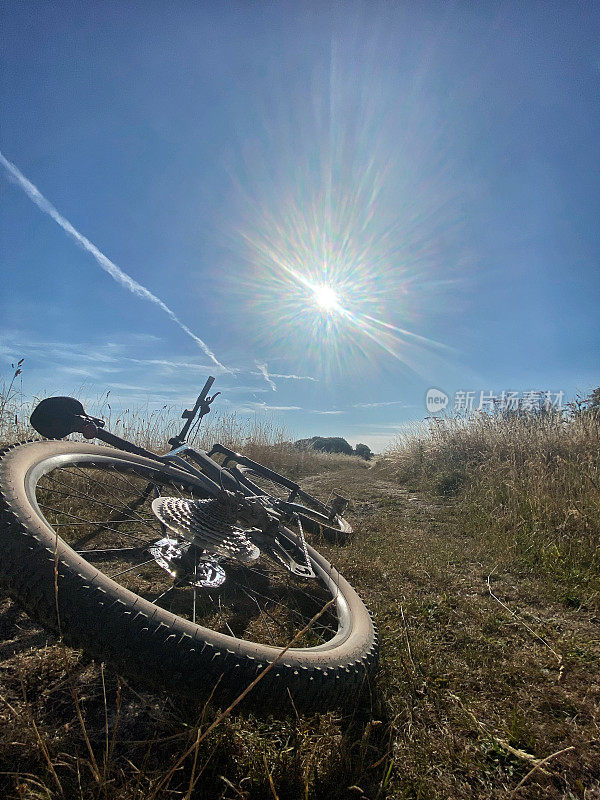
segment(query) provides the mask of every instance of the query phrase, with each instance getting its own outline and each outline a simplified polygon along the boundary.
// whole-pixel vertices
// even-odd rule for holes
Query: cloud
[[[354,408],[373,408],[389,406],[397,405],[401,405],[403,401],[389,401],[385,402],[365,403],[358,403],[351,406]]]
[[[304,380],[316,382],[319,380],[311,376],[304,376],[292,374],[285,374],[271,373],[271,377],[281,379],[300,380]]]
[[[305,376],[293,374],[283,374],[270,372],[268,377],[272,378],[292,380],[318,382],[317,378],[310,376]],[[261,372],[251,372],[250,374],[258,375],[262,375],[264,378],[264,373],[261,368]],[[257,366],[262,367],[257,362]]]
[[[339,410],[315,410],[311,413],[315,413],[321,415],[339,415],[344,413],[343,411]]]
[[[380,430],[381,432],[388,431],[402,432],[416,430],[428,430],[428,424],[419,420],[407,420],[409,421],[387,423],[375,422],[371,423],[367,422],[361,423],[357,423],[352,426],[354,428],[369,429]]]
[[[298,406],[277,406],[269,405],[263,402],[257,402],[249,404],[256,409],[264,410],[269,411],[296,411],[303,410]]]
[[[237,385],[235,386],[229,386],[224,388],[223,392],[228,394],[226,395],[235,394],[252,394],[250,395],[270,393],[270,389],[266,387],[256,387],[248,385]]]
[[[111,382],[110,387],[110,391],[120,390],[128,392],[134,392],[138,395],[143,396],[147,395],[152,396],[156,395],[156,387],[147,387],[142,385],[125,383],[126,382]],[[169,394],[174,394],[181,395],[181,387],[160,386],[160,395]]]
[[[126,350],[131,348],[132,342],[123,343],[114,341],[76,342],[45,340],[28,337],[26,333],[10,330],[5,336],[6,345],[0,345],[0,354],[12,354],[17,352],[38,356],[42,354],[45,361],[52,359],[56,361],[80,361],[94,364],[97,371],[112,372],[126,370],[126,363],[144,366],[152,366],[206,373],[214,370],[215,365],[207,365],[192,361],[183,361],[175,359],[139,358],[125,355]],[[136,337],[127,335],[127,339],[135,338],[143,343],[152,344],[156,338]]]
[[[277,388],[274,382],[268,372],[266,363],[260,363],[256,360],[256,365],[260,372],[255,374],[261,374],[264,378],[266,382],[270,385],[273,391],[277,391]]]
[[[57,371],[64,374],[71,375],[78,377],[92,379],[95,377],[95,373],[92,372],[88,369],[64,365],[57,368]]]
[[[184,370],[199,371],[205,373],[209,372],[212,368],[212,367],[192,362],[184,362],[165,359],[145,359],[130,357],[123,357],[123,360],[142,365],[165,367],[171,369],[178,368]]]
[[[233,409],[241,413],[254,413],[258,411],[271,412],[279,412],[300,411],[303,409],[298,406],[285,406],[269,405],[264,402],[259,402],[259,401],[236,403],[230,400],[224,399],[224,403],[228,405]]]
[[[266,410],[273,411],[298,411],[302,410],[301,407],[295,406],[278,406],[262,405],[260,406]]]
[[[218,366],[226,371],[230,371],[216,357],[204,341],[189,329],[162,300],[132,278],[106,256],[89,240],[74,228],[70,222],[64,217],[59,212],[18,169],[15,165],[11,162],[0,152],[0,162],[10,177],[40,209],[49,216],[80,246],[94,258],[101,268],[109,274],[113,279],[135,295],[152,303],[157,306],[169,316],[187,335],[191,337],[210,359]]]

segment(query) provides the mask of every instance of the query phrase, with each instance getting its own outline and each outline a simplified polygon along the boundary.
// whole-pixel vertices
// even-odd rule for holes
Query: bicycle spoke
[[[66,493],[56,489],[47,489],[51,492],[64,495],[68,498],[71,497],[75,499],[84,499],[94,504],[109,508],[114,511],[120,511],[122,510],[111,504],[100,500],[97,498],[81,492],[74,492]],[[128,509],[137,517],[136,521],[144,522],[145,520],[132,508]],[[49,476],[45,476],[54,482],[58,482]],[[107,487],[103,487],[105,491]]]
[[[195,584],[193,587],[193,594],[192,617],[192,622],[196,622],[196,610],[197,588]],[[194,579],[197,575],[197,565],[195,562],[194,567]]]
[[[231,636],[236,637],[233,631],[223,616],[222,611],[220,604],[220,597],[219,599],[219,603],[215,605],[215,602],[210,594],[208,594],[209,599],[210,599],[214,606],[216,606],[218,615],[221,619],[224,625],[227,629]]]
[[[245,594],[256,604],[258,608],[260,613],[264,613],[268,616],[277,624],[282,628],[286,627],[278,620],[274,617],[267,611],[262,609],[255,597],[243,587],[240,587]],[[272,642],[275,646],[276,643],[271,631],[270,627],[267,622],[266,625]]]
[[[114,477],[116,474],[122,483],[127,483],[131,490],[139,494],[139,487],[129,481],[127,475],[122,471],[117,470],[112,464],[106,471],[111,472]],[[75,466],[72,470],[91,483],[100,487],[104,492],[106,489],[106,483],[94,478],[80,467]],[[121,492],[124,497],[128,496]]]
[[[139,568],[147,564],[155,563],[154,557],[150,559],[145,561],[114,574],[108,576],[112,579]]]
[[[157,597],[150,601],[151,603],[155,604],[159,603],[157,602],[164,597],[176,588],[174,584],[171,584],[167,589],[157,596]]]
[[[109,532],[120,538],[125,537],[139,541],[141,546],[153,541],[160,536],[159,531],[155,532],[153,539],[147,540],[147,531],[143,535],[121,530],[107,526],[102,523],[91,523],[96,525],[97,529],[91,533],[83,536],[71,545],[76,549],[105,532]],[[61,510],[39,503],[40,507],[45,511],[52,511],[64,517],[72,517],[77,520],[82,520],[79,516],[66,513]],[[54,527],[58,530],[65,528],[70,528],[74,524],[91,524],[84,520],[80,523],[64,522],[57,521],[53,523]]]
[[[79,555],[89,558],[90,556],[94,557],[107,554],[112,554],[110,555],[118,554],[122,555],[126,554],[132,554],[146,551],[146,547],[127,547],[125,548],[93,549],[83,550],[76,550],[75,552]],[[147,543],[151,545],[151,542]]]
[[[266,609],[262,608],[255,598],[259,597],[273,605],[279,606],[280,608],[284,609],[286,613],[293,613],[298,619],[300,624],[299,627],[304,627],[305,624],[313,615],[308,616],[297,609],[293,609],[269,596],[265,595],[261,593],[253,587],[244,586],[230,577],[229,580],[240,588],[244,592],[249,592],[255,597],[251,598],[257,603],[262,612],[270,616],[273,621],[283,627],[282,623],[270,614]],[[314,598],[311,598],[319,609],[324,604],[322,600],[318,601]],[[291,591],[288,595],[288,600],[294,596]],[[330,628],[324,626],[333,633],[336,633]]]
[[[315,606],[320,607],[323,605],[322,598],[318,598],[310,594],[303,589],[300,585],[294,584],[293,590],[301,594],[309,599],[314,602]],[[257,573],[257,570],[254,569],[245,565],[244,568],[246,571],[253,572],[259,574],[264,575],[267,573]],[[291,592],[292,590],[291,586],[289,582],[290,574],[286,569],[287,583],[288,588]]]
[[[106,521],[100,520],[86,520],[84,521],[75,522],[73,521],[69,522],[70,527],[86,525],[104,525]],[[134,520],[128,519],[124,519],[120,520],[109,520],[114,524],[135,522]],[[59,511],[56,509],[39,504],[41,508],[42,506],[66,516],[73,516],[63,511]],[[155,517],[154,519],[148,518],[146,522],[152,522],[156,525],[158,522]]]
[[[95,525],[102,526],[102,529],[116,533],[120,535],[139,536],[139,534],[135,534],[106,526],[104,522],[100,522],[90,521],[80,516],[42,503],[39,503],[40,508],[51,511],[66,517],[81,521],[81,524]],[[70,525],[74,523],[66,523],[54,522],[55,527]],[[131,523],[133,520],[126,520]]]
[[[235,637],[284,647],[331,598],[331,585],[319,578],[308,580],[296,577],[266,550],[257,563],[243,564],[234,559],[216,558],[226,574],[225,584],[217,589],[197,586],[200,562],[190,563],[191,574],[187,583],[185,569],[189,543],[173,536],[152,513],[150,507],[155,497],[168,496],[197,500],[199,492],[193,484],[175,483],[145,467],[81,462],[46,473],[39,486],[38,504],[59,534],[83,558],[94,564],[109,577],[155,605],[192,622]],[[337,633],[336,614],[332,612],[316,622],[297,644],[303,647],[326,642]],[[303,556],[296,542],[287,539],[281,542],[292,558],[303,563]],[[150,559],[148,550],[160,540],[175,539],[175,546],[167,545]],[[171,572],[178,573],[175,582]]]

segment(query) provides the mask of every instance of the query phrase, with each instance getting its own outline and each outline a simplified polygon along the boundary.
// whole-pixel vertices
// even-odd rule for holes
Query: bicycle
[[[342,516],[348,502],[338,494],[327,505],[301,489],[299,484],[218,443],[208,453],[186,444],[193,423],[198,426],[218,394],[208,396],[215,378],[209,377],[194,407],[181,415],[186,420],[180,433],[169,440],[171,449],[162,456],[106,431],[103,420],[87,415],[79,400],[59,396],[41,401],[31,416],[31,424],[46,440],[16,444],[0,452],[0,508],[3,581],[10,593],[34,619],[97,659],[111,661],[124,674],[192,696],[212,696],[223,702],[234,698],[261,673],[266,672],[253,691],[255,698],[282,703],[291,696],[294,703],[317,708],[341,703],[353,696],[375,669],[378,650],[377,633],[372,617],[355,590],[308,541],[307,534],[347,538],[352,529]],[[103,445],[63,439],[74,432],[101,441]]]

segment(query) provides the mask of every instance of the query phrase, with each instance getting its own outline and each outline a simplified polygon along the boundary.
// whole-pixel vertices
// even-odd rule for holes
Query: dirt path
[[[540,760],[569,747],[526,781],[515,797],[600,797],[600,616],[593,606],[568,607],[556,599],[553,589],[529,576],[500,572],[481,539],[464,535],[457,506],[450,502],[431,502],[372,473],[347,472],[329,477],[355,498],[352,516],[356,531],[354,543],[336,558],[342,569],[351,575],[375,613],[382,635],[382,688],[385,709],[395,728],[394,744],[398,757],[397,785],[428,786],[423,796],[510,797],[515,776],[523,776]]]

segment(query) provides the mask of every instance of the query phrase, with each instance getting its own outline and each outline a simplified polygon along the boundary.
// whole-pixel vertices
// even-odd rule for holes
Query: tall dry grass
[[[445,496],[455,496],[462,525],[497,551],[499,561],[516,563],[567,583],[577,602],[600,591],[600,408],[583,403],[562,413],[555,411],[488,415],[483,413],[470,418],[432,419],[427,429],[398,439],[380,463],[379,469],[400,482]]]
[[[205,416],[200,425],[192,427],[188,441],[190,446],[208,451],[216,441],[292,478],[296,478],[338,469],[357,462],[356,457],[295,448],[286,428],[276,417],[262,414],[244,415],[237,412],[223,412],[218,410],[218,398],[209,415]],[[105,420],[106,428],[117,435],[155,452],[163,453],[169,450],[168,440],[179,432],[183,426],[182,407],[166,404],[155,408],[149,404],[127,407],[117,400],[113,400],[109,392],[89,398],[79,397],[88,414]],[[9,378],[0,380],[0,446],[33,438],[39,438],[39,434],[29,425],[29,417],[42,396],[27,396],[19,380],[21,369],[20,365],[14,365]]]

